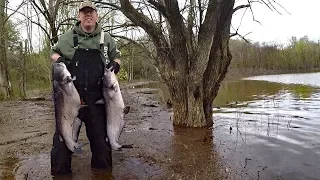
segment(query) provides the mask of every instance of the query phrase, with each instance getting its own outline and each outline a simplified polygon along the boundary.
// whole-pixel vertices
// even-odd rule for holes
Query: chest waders
[[[87,136],[90,142],[90,148],[92,153],[91,162],[91,167],[96,168],[112,168],[111,145],[105,141],[107,135],[105,119],[105,106],[100,104],[95,103],[98,99],[103,99],[102,86],[102,79],[104,71],[105,63],[106,62],[103,53],[104,34],[102,30],[100,42],[100,49],[83,49],[78,47],[78,34],[74,33],[73,37],[75,52],[73,58],[67,67],[72,76],[76,76],[76,80],[74,82],[76,88],[80,96],[82,103],[89,106],[80,109],[78,117],[85,123]],[[56,132],[53,138],[53,147],[51,151],[51,174],[60,174],[71,173],[71,153],[64,143],[59,140],[59,136]]]

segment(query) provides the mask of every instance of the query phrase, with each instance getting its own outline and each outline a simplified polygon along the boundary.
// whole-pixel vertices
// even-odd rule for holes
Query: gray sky
[[[255,41],[266,42],[273,42],[286,43],[291,36],[295,36],[298,38],[302,37],[306,35],[312,40],[317,41],[320,37],[320,25],[317,19],[320,17],[320,13],[319,9],[320,5],[320,0],[275,0],[280,4],[287,10],[290,14],[289,14],[284,10],[280,7],[278,8],[282,15],[278,14],[276,11],[272,11],[264,5],[256,4],[253,7],[255,17],[262,25],[256,22],[252,22],[252,16],[247,12],[239,30],[243,35],[249,32],[253,32],[246,37]],[[242,13],[239,12],[233,19],[233,26],[238,27]],[[237,4],[241,4],[244,0],[240,0]]]
[[[248,11],[245,15],[240,27],[239,32],[243,35],[253,32],[245,37],[251,40],[262,42],[271,42],[286,43],[291,36],[295,36],[298,38],[302,37],[306,35],[312,40],[317,41],[320,37],[320,26],[317,20],[320,16],[320,12],[318,9],[320,6],[320,0],[305,0],[301,1],[295,0],[275,0],[280,4],[291,14],[288,14],[285,10],[278,6],[277,5],[278,10],[283,14],[281,15],[276,12],[277,11],[272,11],[264,5],[257,3],[253,5],[253,9],[255,17],[261,24],[253,21],[252,18],[251,12]],[[234,28],[238,28],[243,12],[243,10],[237,13],[233,18],[233,22],[232,23]],[[19,3],[19,0],[10,1],[9,6],[13,8]],[[246,4],[247,0],[236,0],[236,5],[242,4]],[[21,34],[25,38],[26,34],[22,30]]]

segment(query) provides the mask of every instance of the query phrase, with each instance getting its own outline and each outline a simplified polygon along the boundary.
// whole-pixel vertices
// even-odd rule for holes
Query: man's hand
[[[65,58],[61,56],[56,60],[56,63],[60,63],[61,62],[65,63]]]
[[[111,61],[106,67],[107,68],[111,70],[111,71],[114,70],[114,73],[117,74],[118,73],[120,69],[120,65],[115,61]]]
[[[62,62],[65,63],[65,58],[60,55],[61,54],[55,53],[51,56],[52,63],[53,62],[54,63],[58,63]]]

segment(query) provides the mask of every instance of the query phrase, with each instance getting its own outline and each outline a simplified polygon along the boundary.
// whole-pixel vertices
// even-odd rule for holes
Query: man
[[[94,102],[103,98],[102,89],[102,77],[104,72],[104,68],[108,58],[110,61],[107,66],[109,69],[111,66],[115,73],[118,73],[120,66],[120,52],[117,50],[115,42],[109,34],[102,31],[102,27],[97,23],[98,17],[96,6],[91,1],[84,1],[79,8],[78,21],[71,30],[60,36],[56,46],[51,49],[51,59],[53,63],[58,62],[64,62],[72,75],[77,77],[74,83],[79,93],[82,103],[88,106],[79,110],[79,118],[85,123],[87,136],[90,142],[90,146],[92,154],[91,163],[91,168],[103,168],[112,169],[112,164],[111,149],[110,144],[105,141],[107,135],[105,121],[105,110],[104,105],[99,105]],[[51,173],[54,175],[71,173],[71,157],[72,153],[66,146],[64,142],[59,140],[59,135],[56,131],[53,138],[53,147],[51,151]]]

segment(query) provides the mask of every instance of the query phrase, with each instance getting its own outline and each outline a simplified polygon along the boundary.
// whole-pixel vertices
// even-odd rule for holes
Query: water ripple
[[[230,158],[237,159],[243,163],[243,157],[250,157],[250,159],[257,160],[261,165],[269,167],[268,174],[265,178],[272,175],[277,176],[280,174],[287,179],[294,179],[298,178],[307,179],[317,179],[320,175],[319,169],[320,167],[320,117],[320,93],[315,93],[309,98],[298,98],[291,92],[284,90],[277,94],[265,96],[261,100],[261,97],[254,100],[239,103],[246,104],[246,106],[221,107],[220,109],[214,109],[215,126],[214,133],[217,141],[225,147],[221,148],[230,150],[224,151],[225,155]],[[251,171],[257,170],[257,166],[246,165]],[[296,172],[290,174],[289,172]]]

